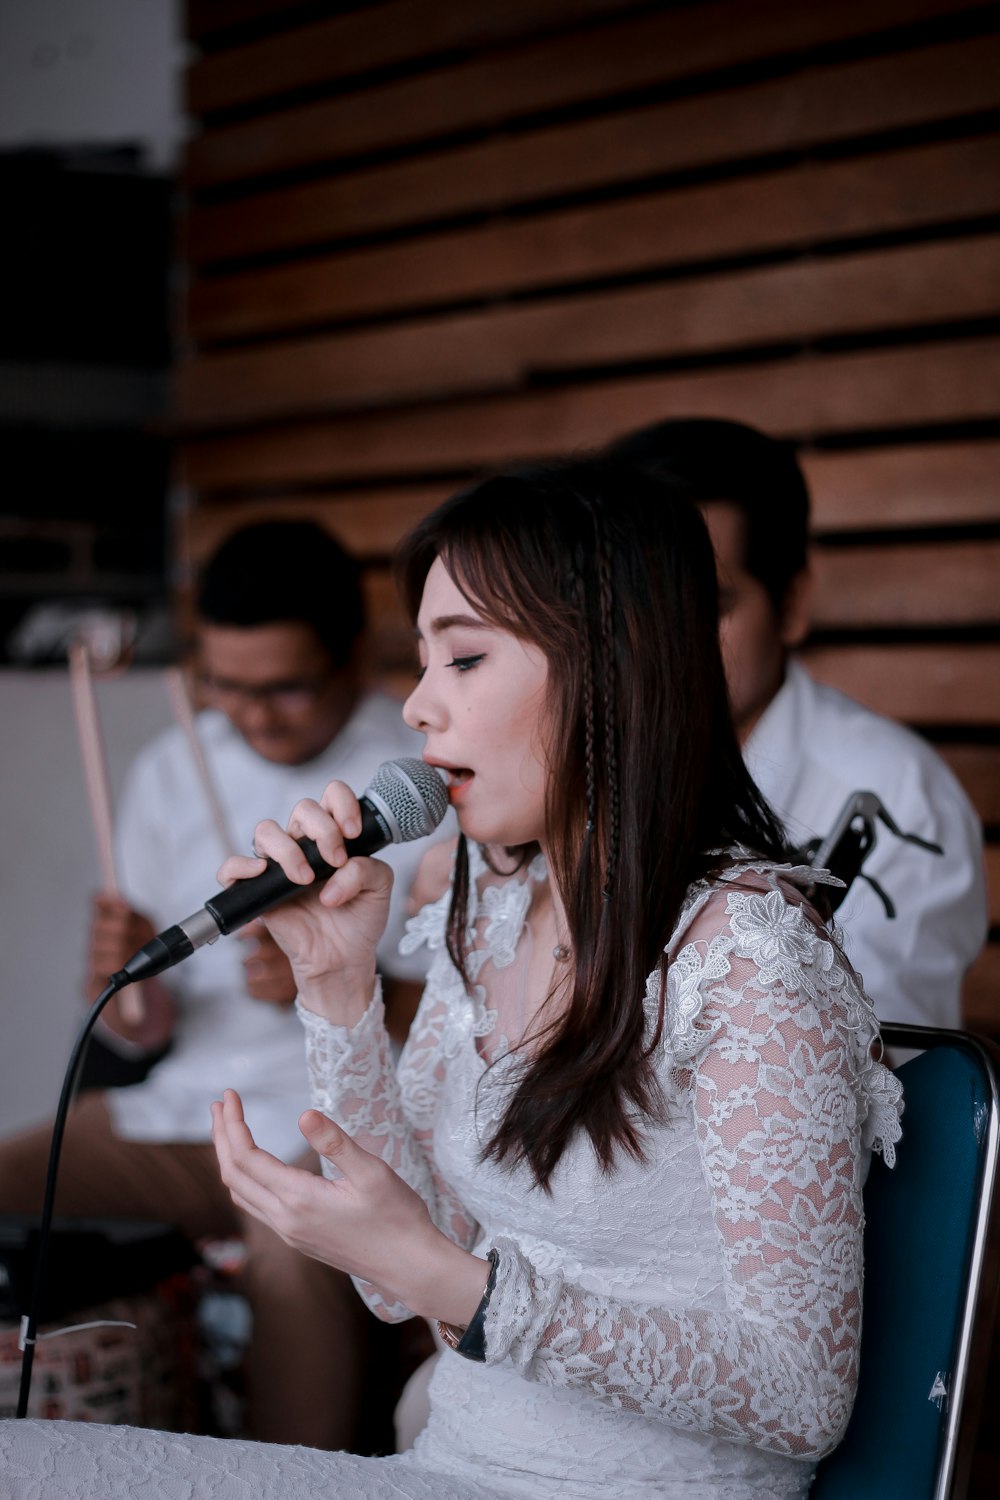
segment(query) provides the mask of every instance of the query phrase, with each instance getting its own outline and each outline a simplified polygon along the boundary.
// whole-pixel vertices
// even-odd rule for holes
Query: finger
[[[250,855],[234,855],[227,858],[217,872],[217,878],[226,888],[241,879],[251,878],[262,873],[267,864],[264,858]]]
[[[309,1176],[298,1169],[291,1167],[256,1145],[244,1119],[241,1100],[234,1090],[226,1090],[219,1110],[213,1109],[213,1126],[218,1128],[217,1151],[220,1157],[220,1166],[224,1166],[223,1179],[230,1188],[238,1192],[273,1221],[292,1185],[302,1176]],[[232,1175],[232,1183],[226,1176],[226,1170]]]
[[[94,911],[91,924],[91,932],[119,934],[146,929],[149,925],[146,919],[126,908],[100,909]]]
[[[344,843],[345,837],[351,837],[354,826],[360,831],[360,817],[355,818],[346,799],[342,799],[341,813],[347,821],[346,828],[327,807],[311,799],[304,799],[295,805],[288,824],[288,832],[296,838],[309,837],[314,841],[327,863],[338,868],[346,863],[348,856]],[[353,802],[353,795],[345,786],[344,790]]]
[[[91,931],[93,942],[108,942],[112,943],[122,941],[132,925],[127,918],[113,917],[102,917],[94,921]]]
[[[376,1158],[362,1147],[334,1121],[318,1110],[310,1109],[303,1113],[299,1120],[300,1131],[314,1151],[337,1168],[350,1183],[357,1185],[371,1177],[371,1169],[374,1165],[377,1171],[383,1165],[380,1158]]]
[[[257,855],[274,861],[280,865],[286,875],[296,884],[307,885],[314,881],[314,874],[303,852],[292,833],[283,829],[275,820],[269,819],[257,824],[254,834],[253,847]],[[259,864],[253,873],[259,873]]]
[[[210,1107],[212,1120],[211,1129],[211,1134],[220,1165],[220,1173],[234,1203],[258,1218],[262,1217],[260,1209],[251,1203],[241,1194],[237,1188],[229,1187],[222,1172],[223,1158],[225,1147],[222,1137],[221,1117],[222,1105],[221,1101],[213,1101]]]
[[[236,1167],[228,1150],[224,1131],[213,1125],[213,1139],[219,1164],[220,1177],[234,1202],[260,1220],[273,1225],[274,1215],[279,1206],[272,1194],[265,1192],[255,1180]]]
[[[347,837],[355,838],[362,832],[362,812],[358,798],[350,787],[342,781],[331,781],[325,789],[320,800],[322,807],[327,810]]]
[[[114,893],[102,891],[93,895],[92,904],[94,913],[103,917],[110,917],[125,918],[132,914],[132,909],[122,897]]]
[[[243,1116],[242,1104],[236,1092],[226,1090],[222,1101],[214,1101],[211,1106],[212,1126],[212,1137],[219,1163],[222,1179],[233,1195],[237,1193],[263,1210],[266,1205],[253,1173],[247,1170],[247,1164],[257,1149]]]
[[[321,905],[332,908],[345,905],[365,892],[385,895],[391,889],[393,881],[392,869],[381,860],[358,856],[339,869],[327,882],[320,895]]]
[[[92,929],[91,940],[93,945],[102,944],[108,946],[113,946],[124,943],[133,932],[138,933],[143,929],[137,924],[127,921],[114,920],[97,922]]]
[[[310,831],[301,826],[301,818],[295,816],[304,804],[298,803],[293,811],[287,829],[280,828],[277,824],[258,825],[255,847],[280,865],[287,875],[298,884],[308,885],[314,881],[315,875],[299,842],[303,832]],[[342,846],[342,840],[338,831],[334,830],[335,845]],[[346,859],[346,851],[342,851],[338,863]]]

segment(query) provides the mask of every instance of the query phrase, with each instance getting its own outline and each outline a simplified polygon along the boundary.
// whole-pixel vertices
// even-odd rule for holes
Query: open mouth
[[[444,777],[450,799],[453,800],[463,792],[474,778],[474,773],[470,768],[446,766],[442,765],[438,768]]]

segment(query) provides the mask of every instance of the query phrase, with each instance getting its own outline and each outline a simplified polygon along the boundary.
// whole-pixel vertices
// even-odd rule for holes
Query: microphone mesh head
[[[406,842],[427,835],[439,825],[448,809],[448,795],[442,776],[436,769],[417,758],[404,757],[385,762],[378,768],[364,794],[376,806],[386,819],[394,843]]]

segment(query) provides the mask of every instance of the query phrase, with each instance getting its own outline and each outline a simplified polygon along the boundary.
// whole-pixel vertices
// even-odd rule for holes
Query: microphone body
[[[291,881],[277,863],[269,859],[262,873],[216,893],[195,913],[157,935],[135,953],[113,978],[117,988],[154,976],[193,954],[197,949],[239,929],[282,902],[310,889]],[[382,764],[359,801],[362,814],[362,831],[357,837],[343,840],[349,856],[371,856],[391,843],[403,843],[430,833],[442,821],[449,803],[442,777],[424,762],[413,758],[403,758]],[[318,879],[326,878],[335,873],[311,838],[303,838],[297,841]]]

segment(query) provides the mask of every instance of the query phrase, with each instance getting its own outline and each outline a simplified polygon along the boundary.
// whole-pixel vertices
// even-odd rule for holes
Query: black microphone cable
[[[79,1074],[94,1025],[110,999],[129,982],[129,976],[122,970],[114,975],[88,1011],[76,1039],[65,1074],[53,1126],[42,1211],[38,1227],[37,1254],[29,1310],[21,1320],[20,1345],[23,1352],[16,1418],[24,1418],[27,1412],[38,1327],[52,1227],[59,1162],[65,1129]]]
[[[42,1212],[38,1233],[38,1251],[29,1310],[21,1322],[22,1371],[16,1417],[26,1416],[52,1226],[60,1154],[68,1116],[81,1066],[93,1028],[107,1002],[129,983],[155,976],[193,954],[199,947],[238,930],[255,917],[309,888],[292,883],[275,861],[267,859],[265,871],[220,891],[192,916],[158,934],[134,954],[111,978],[88,1012],[76,1040],[67,1066],[53,1127]],[[441,822],[448,808],[448,795],[440,772],[413,756],[382,763],[360,799],[363,829],[357,838],[344,840],[348,854],[372,854],[391,844],[404,843],[431,833]],[[314,840],[303,838],[298,841],[316,877],[327,878],[336,872],[322,857]]]

